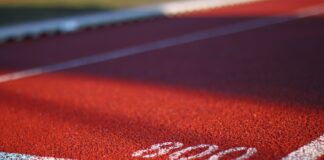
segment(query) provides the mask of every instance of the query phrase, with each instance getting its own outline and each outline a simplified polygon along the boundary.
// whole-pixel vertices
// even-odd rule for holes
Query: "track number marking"
[[[172,150],[179,149],[179,150],[169,154],[169,160],[188,160],[195,159],[207,156],[211,156],[207,160],[219,160],[225,156],[236,152],[240,152],[245,151],[243,155],[235,158],[235,160],[244,160],[248,159],[257,153],[257,148],[240,147],[236,147],[215,153],[219,147],[216,145],[205,144],[201,144],[196,146],[191,146],[186,148],[182,148],[184,143],[176,142],[164,142],[166,143],[154,144],[148,149],[141,150],[137,151],[132,154],[133,157],[150,158],[154,158],[160,156],[166,155]],[[316,160],[320,158],[324,155],[324,134],[318,138],[303,146],[287,155],[286,157],[282,158],[282,160]],[[186,157],[184,155],[196,150],[199,149],[199,150],[206,149],[200,153]]]
[[[183,146],[183,144],[179,142],[164,142],[166,143],[156,144],[152,145],[149,149],[140,150],[133,153],[132,156],[135,157],[151,158],[164,155],[168,153],[170,151],[179,148]],[[156,153],[146,154],[147,153],[154,152],[152,151],[157,151]],[[164,147],[167,146],[169,146],[165,148],[161,148]]]
[[[219,148],[217,145],[205,144],[201,144],[196,146],[191,146],[174,152],[170,154],[169,155],[169,160],[188,160],[195,159],[203,157],[210,155],[209,159],[207,160],[218,160],[226,155],[236,152],[242,151],[246,151],[244,155],[241,156],[236,158],[235,160],[245,160],[256,154],[257,150],[256,148],[240,147],[231,148],[224,151],[221,151],[216,154],[212,155]],[[153,158],[164,155],[168,154],[171,150],[180,149],[183,145],[183,143],[177,142],[165,142],[163,143],[155,144],[150,147],[151,148],[136,151],[131,155],[134,157],[149,158]],[[198,149],[206,149],[200,153],[186,157],[183,155],[185,154]],[[170,146],[165,148],[161,148],[161,147]],[[146,154],[146,153],[150,153],[151,154]],[[155,151],[155,153],[151,152]]]
[[[171,154],[170,154],[169,158],[170,160],[187,159],[189,160],[192,159],[200,158],[210,154],[219,148],[218,147],[217,145],[200,144],[202,145],[192,146],[194,147],[188,147],[179,151],[175,152]],[[207,148],[207,150],[205,150],[205,151],[198,154],[194,155],[184,158],[180,158],[182,155],[188,152],[198,149],[199,148]]]

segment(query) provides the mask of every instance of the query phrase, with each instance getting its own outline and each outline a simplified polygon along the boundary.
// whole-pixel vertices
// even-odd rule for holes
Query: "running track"
[[[313,15],[314,6],[323,5],[322,0],[270,0],[190,13],[169,18],[165,17],[132,23],[106,27],[60,36],[43,37],[38,39],[7,43],[0,45],[0,79],[11,73],[39,67],[35,75],[22,72],[25,76],[10,81],[10,77],[0,83],[0,152],[15,153],[52,157],[78,159],[118,159],[127,160],[144,159],[136,156],[134,152],[152,147],[151,145],[166,142],[182,142],[183,146],[168,153],[150,159],[167,159],[172,153],[188,147],[202,144],[217,145],[218,149],[211,154],[200,159],[207,159],[212,155],[237,147],[254,148],[256,152],[249,159],[268,159],[295,158],[324,159],[324,39],[324,25],[323,14]],[[246,153],[246,150],[226,154],[223,158],[236,158]],[[204,147],[182,154],[183,157],[197,154],[209,148]],[[141,49],[133,55],[108,59],[123,52],[132,52]],[[183,35],[193,39],[189,42],[180,43]],[[195,39],[194,33],[204,33],[205,38]],[[78,65],[72,67],[68,65],[71,60],[77,60]],[[95,61],[90,61],[92,56],[103,55]],[[61,69],[53,70],[53,64],[60,64]],[[162,47],[157,47],[156,42],[162,41]],[[157,152],[153,150],[144,154],[152,154]],[[244,28],[247,23],[250,27]]]

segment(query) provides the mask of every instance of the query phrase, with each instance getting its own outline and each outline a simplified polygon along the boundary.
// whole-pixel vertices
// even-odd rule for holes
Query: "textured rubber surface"
[[[219,146],[219,151],[234,147],[254,147],[258,151],[250,159],[280,159],[324,134],[324,92],[323,59],[324,23],[322,15],[290,22],[196,42],[158,50],[147,53],[63,71],[4,83],[0,83],[0,151],[52,157],[84,159],[142,159],[131,156],[136,151],[147,148],[154,144],[165,142],[181,142],[187,147],[202,144],[215,144]],[[267,18],[271,15],[295,16],[290,13],[301,8],[318,4],[322,1],[310,0],[286,1],[273,0],[264,2],[260,2],[188,14],[170,18],[164,18],[132,24],[110,27],[63,36],[47,37],[39,39],[0,45],[0,62],[1,74],[37,66],[55,63],[78,57],[105,52],[133,45],[145,43],[196,31],[223,26],[257,18]],[[151,159],[168,159],[167,155]],[[232,154],[229,158],[235,158],[238,154]]]

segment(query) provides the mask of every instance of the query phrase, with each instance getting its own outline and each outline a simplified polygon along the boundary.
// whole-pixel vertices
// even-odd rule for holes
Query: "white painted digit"
[[[177,142],[164,142],[166,143],[156,144],[152,145],[149,149],[140,150],[133,153],[132,156],[135,157],[151,158],[164,155],[168,153],[170,151],[174,149],[175,149],[179,148],[183,146],[183,143]],[[151,152],[153,151],[157,151],[156,153],[146,154],[147,153]],[[169,146],[165,148],[160,148],[165,146]],[[142,155],[145,154],[147,155]]]
[[[190,147],[188,147],[182,150],[175,152],[171,154],[170,153],[169,159],[172,160],[188,160],[193,159],[200,158],[202,157],[210,154],[214,151],[218,149],[218,147],[217,145],[201,144],[201,145]],[[207,147],[209,148],[205,151],[195,155],[188,157],[179,158],[183,155],[183,154],[194,150],[200,148],[205,148]]]
[[[246,153],[243,155],[235,159],[236,160],[244,160],[249,158],[254,155],[257,151],[256,148],[239,147],[235,147],[237,148],[231,148],[224,151],[218,153],[218,154],[214,155],[208,159],[211,160],[218,160],[224,156],[231,153],[241,151],[246,150]]]

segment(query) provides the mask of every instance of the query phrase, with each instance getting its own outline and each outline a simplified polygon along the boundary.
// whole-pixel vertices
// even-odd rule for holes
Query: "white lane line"
[[[316,160],[322,156],[324,156],[324,134],[317,138],[319,139],[314,140],[308,144],[291,153],[286,157],[282,158],[282,160]]]
[[[208,39],[237,33],[251,30],[263,27],[287,22],[302,18],[316,15],[324,13],[324,5],[311,6],[312,8],[316,8],[316,12],[307,8],[304,10],[300,10],[296,12],[296,16],[284,17],[263,18],[261,19],[251,20],[234,24],[228,25],[220,28],[205,30],[184,35],[176,37],[165,39],[158,41],[134,46],[105,53],[80,58],[59,63],[50,65],[42,66],[25,70],[20,71],[6,74],[0,76],[0,83],[39,75],[63,70],[96,63],[112,60],[128,56],[145,53],[151,51],[190,43]]]
[[[49,157],[43,157],[32,155],[24,154],[12,153],[0,152],[0,159],[3,160],[72,160],[70,159],[59,158]]]
[[[164,15],[170,16],[178,14],[182,14],[187,12],[191,12],[195,11],[208,9],[222,7],[234,5],[246,4],[247,3],[252,3],[260,1],[265,1],[263,0],[216,0],[185,0],[181,1],[177,1],[173,2],[165,3],[158,7]]]

